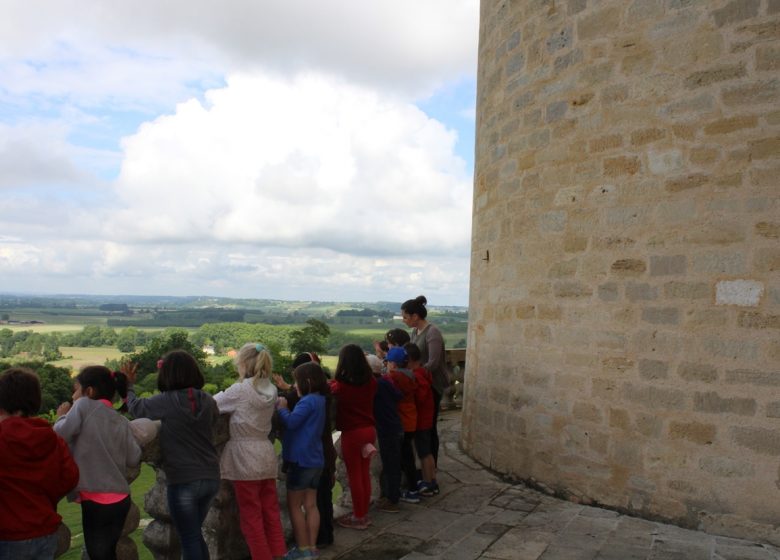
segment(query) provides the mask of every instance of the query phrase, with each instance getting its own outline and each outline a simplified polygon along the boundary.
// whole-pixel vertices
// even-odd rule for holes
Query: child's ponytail
[[[236,366],[238,370],[239,379],[252,378],[256,388],[262,379],[269,379],[272,373],[273,367],[272,357],[268,349],[263,345],[259,343],[247,343],[240,348],[236,357]]]

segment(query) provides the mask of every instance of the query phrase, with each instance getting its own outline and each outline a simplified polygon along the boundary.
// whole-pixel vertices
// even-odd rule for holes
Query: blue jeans
[[[18,541],[0,541],[0,560],[53,560],[57,547],[57,532],[51,534],[36,538]]]
[[[183,560],[209,560],[209,554],[207,546],[202,534],[202,525],[206,517],[212,501],[219,489],[219,479],[202,479],[186,483],[176,484],[168,484],[167,489],[167,498],[169,511],[180,540]]]

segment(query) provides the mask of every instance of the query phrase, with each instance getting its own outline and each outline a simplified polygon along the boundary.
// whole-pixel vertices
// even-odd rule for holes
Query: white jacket
[[[259,380],[257,389],[251,377],[234,384],[226,390],[214,396],[220,412],[231,414],[229,425],[230,437],[223,450],[220,461],[221,478],[229,480],[252,480],[275,479],[277,475],[277,456],[272,443],[268,438],[271,427],[271,421],[277,399],[277,389],[268,379]]]

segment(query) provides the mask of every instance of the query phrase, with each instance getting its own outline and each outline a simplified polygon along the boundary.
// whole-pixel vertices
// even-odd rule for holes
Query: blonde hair
[[[247,343],[240,348],[235,359],[235,363],[238,371],[239,379],[243,381],[246,378],[254,378],[253,383],[256,387],[260,379],[270,378],[273,368],[273,364],[271,355],[264,345],[257,343]]]

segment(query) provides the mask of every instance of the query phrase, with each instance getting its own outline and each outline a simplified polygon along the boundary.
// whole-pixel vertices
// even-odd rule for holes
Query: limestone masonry
[[[711,532],[780,543],[780,0],[482,0],[481,9],[469,337],[462,445],[472,457],[497,470],[584,503],[594,503]]]

